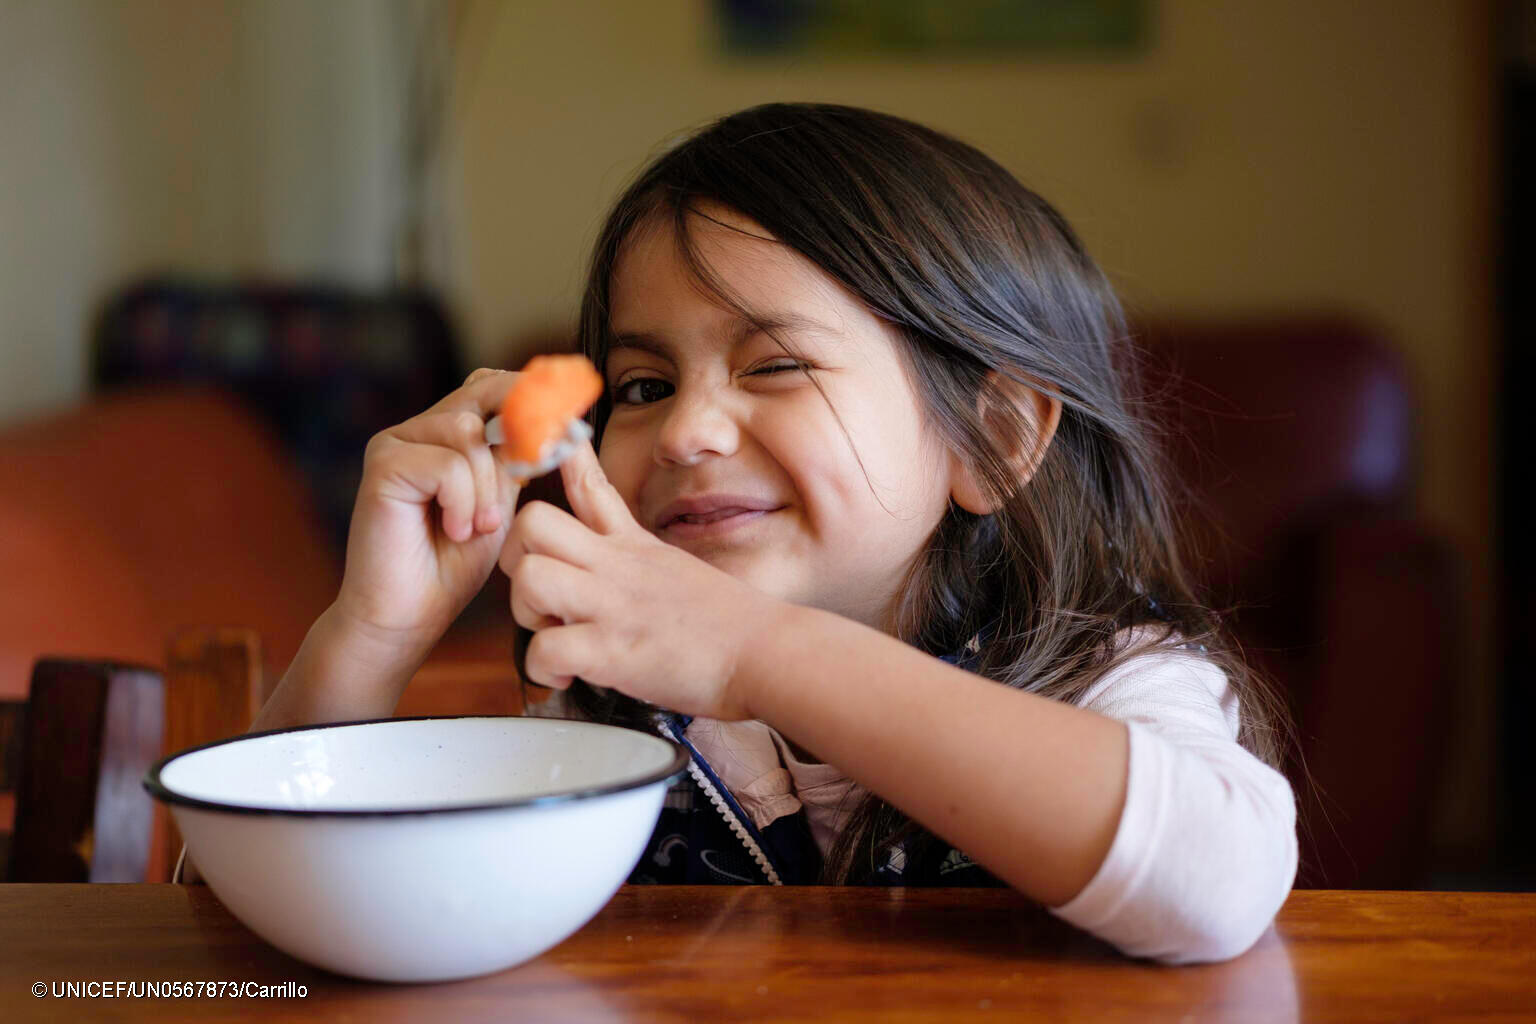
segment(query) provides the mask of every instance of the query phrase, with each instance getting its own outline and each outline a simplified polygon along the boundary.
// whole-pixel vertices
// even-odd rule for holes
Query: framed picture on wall
[[[1008,55],[1079,56],[1139,53],[1147,35],[1150,0],[712,0],[723,50],[736,55],[853,56],[863,55],[1000,56]]]

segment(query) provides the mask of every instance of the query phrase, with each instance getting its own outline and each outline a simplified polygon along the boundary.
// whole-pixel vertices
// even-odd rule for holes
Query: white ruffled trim
[[[731,830],[742,842],[747,850],[766,876],[770,884],[782,886],[782,881],[764,853],[743,824],[731,810],[722,795],[690,755],[688,766],[689,773],[709,800],[723,817]],[[663,736],[677,743],[677,738],[663,719],[658,718],[656,723]]]

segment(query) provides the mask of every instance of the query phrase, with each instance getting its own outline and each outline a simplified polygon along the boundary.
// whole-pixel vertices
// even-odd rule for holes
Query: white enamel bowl
[[[464,717],[391,720],[285,730],[245,736],[176,753],[150,768],[143,783],[153,796],[168,804],[195,864],[224,905],[253,931],[283,951],[322,968],[362,978],[402,982],[437,981],[492,973],[532,958],[578,930],[608,901],[635,865],[658,819],[668,783],[686,768],[687,752],[669,740],[617,727],[537,718]]]

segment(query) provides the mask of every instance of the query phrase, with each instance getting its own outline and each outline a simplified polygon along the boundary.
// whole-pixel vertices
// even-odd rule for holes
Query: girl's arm
[[[333,604],[315,621],[290,666],[252,723],[251,732],[301,725],[390,717],[411,677],[429,652],[432,642],[402,647],[397,638],[378,636],[370,626],[349,619],[344,610]]]
[[[1264,933],[1290,890],[1298,864],[1294,796],[1286,779],[1237,745],[1235,707],[1222,670],[1200,656],[1166,649],[1135,657],[1093,685],[1082,709],[999,686],[852,621],[812,609],[791,607],[753,639],[733,678],[748,709],[846,772],[1059,916],[1130,954],[1175,963],[1224,960],[1246,951]]]
[[[1126,795],[1128,746],[1126,725],[1098,714],[1007,688],[929,656],[881,632],[833,614],[802,606],[783,606],[782,619],[761,630],[738,663],[733,686],[753,718],[761,718],[901,809],[1025,894],[1051,907],[1065,904],[1082,891],[1104,861],[1116,833]]]

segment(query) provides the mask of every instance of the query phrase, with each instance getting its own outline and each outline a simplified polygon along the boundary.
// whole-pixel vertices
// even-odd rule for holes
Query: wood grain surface
[[[1253,951],[1224,964],[1169,968],[1131,960],[1055,921],[1008,890],[625,886],[595,919],[565,943],[521,967],[471,981],[421,986],[360,983],[307,967],[264,944],[231,917],[208,888],[165,885],[10,885],[0,887],[0,1019],[259,1019],[609,1021],[815,1020],[820,1021],[936,1021],[1004,1019],[1163,1021],[1279,1021],[1530,1020],[1536,1017],[1536,894],[1297,891]],[[34,998],[33,983],[92,981],[293,981],[308,988],[305,998],[74,999]]]

